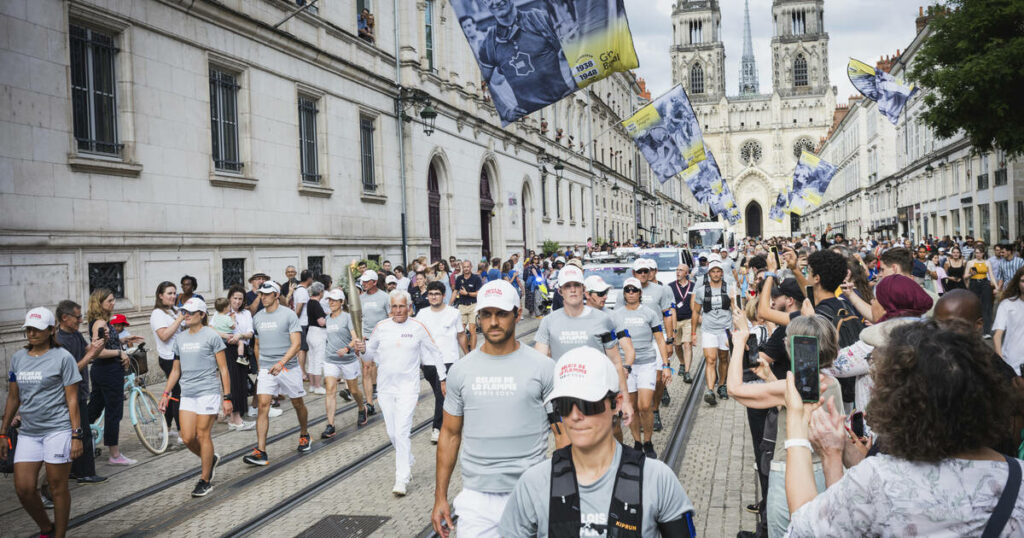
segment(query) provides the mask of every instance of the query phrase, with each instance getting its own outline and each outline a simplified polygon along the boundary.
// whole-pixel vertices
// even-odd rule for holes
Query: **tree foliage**
[[[985,151],[997,146],[1014,155],[1024,154],[1024,107],[1021,102],[1024,85],[1024,0],[949,0],[945,5],[929,8],[933,16],[929,24],[931,32],[915,55],[910,76],[928,92],[924,99],[929,108],[923,115],[925,121],[941,137],[950,138],[962,130],[977,150]]]

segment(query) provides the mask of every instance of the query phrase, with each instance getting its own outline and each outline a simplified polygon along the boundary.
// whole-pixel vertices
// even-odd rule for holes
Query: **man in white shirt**
[[[301,329],[301,336],[300,349],[298,355],[298,361],[303,378],[306,378],[306,367],[308,347],[307,338],[309,325],[306,307],[310,299],[308,288],[312,283],[313,279],[312,272],[306,268],[300,275],[300,280],[292,295],[292,303],[294,312],[298,318]]]
[[[385,421],[387,432],[396,452],[396,480],[392,493],[397,496],[405,496],[411,476],[411,469],[414,459],[411,449],[410,435],[413,417],[418,397],[421,365],[431,365],[437,369],[443,395],[445,388],[446,373],[444,369],[442,352],[433,341],[426,327],[419,321],[409,319],[411,299],[407,291],[397,290],[389,294],[391,318],[378,322],[367,340],[364,359],[372,360],[377,366],[378,399]]]
[[[421,309],[414,318],[427,328],[435,343],[442,352],[446,375],[453,363],[460,357],[460,347],[466,347],[466,333],[458,310],[444,303],[445,286],[440,280],[428,283],[426,295],[431,308]],[[431,441],[435,445],[439,437],[443,414],[444,397],[441,393],[439,377],[436,369],[429,366],[421,366],[424,376],[434,391],[435,401],[435,411]]]

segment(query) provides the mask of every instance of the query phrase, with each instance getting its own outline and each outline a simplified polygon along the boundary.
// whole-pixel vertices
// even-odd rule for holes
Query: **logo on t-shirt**
[[[559,342],[563,345],[585,345],[590,337],[586,330],[568,330],[566,331],[561,331],[558,336]]]
[[[15,381],[20,384],[31,383],[38,383],[42,381],[43,377],[42,371],[22,371],[15,373],[11,372],[11,381]]]
[[[180,348],[182,352],[197,352],[201,350],[201,343],[197,342],[186,342],[180,344]]]
[[[581,523],[580,536],[604,536],[607,530],[608,513],[601,512],[599,513],[581,513]]]
[[[278,323],[275,321],[262,321],[257,324],[257,330],[261,332],[269,330],[273,330],[278,328]]]
[[[517,390],[517,384],[515,378],[511,376],[476,376],[470,385],[470,389],[475,396],[500,397],[505,397],[514,395]]]

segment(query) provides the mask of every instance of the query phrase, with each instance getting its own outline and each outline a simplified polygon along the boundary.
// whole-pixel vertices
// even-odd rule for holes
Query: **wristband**
[[[778,276],[775,272],[767,271],[764,273],[764,277],[766,278],[770,276],[774,278],[775,280],[779,280]]]
[[[813,450],[810,442],[806,439],[787,439],[784,444],[784,448],[788,450],[789,448],[794,447],[804,447],[809,450]]]
[[[674,337],[672,338],[667,338],[666,340],[666,344],[670,344],[668,345],[674,344]]]
[[[164,391],[162,395],[163,396],[165,397],[169,395],[170,393],[166,391]]]

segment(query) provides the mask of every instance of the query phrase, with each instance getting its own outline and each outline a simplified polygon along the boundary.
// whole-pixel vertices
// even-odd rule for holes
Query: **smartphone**
[[[818,369],[819,361],[819,344],[816,336],[792,335],[790,339],[791,368],[794,374],[796,387],[804,402],[817,402],[820,396],[819,375]]]
[[[853,434],[859,438],[865,437],[864,428],[864,416],[862,411],[856,411],[850,417],[850,429]]]
[[[773,244],[770,248],[772,253],[774,256],[776,263],[776,269],[778,270],[782,268],[782,267],[778,253],[778,248],[774,245]]]
[[[813,292],[813,286],[806,286],[805,289],[805,297],[810,300],[812,306],[816,305],[815,304],[815,300]]]
[[[99,339],[104,340],[108,339],[107,338],[107,328],[105,327],[100,327],[98,330],[98,335]]]
[[[752,369],[759,366],[758,357],[759,359],[759,354],[757,342],[757,337],[754,335],[748,335],[747,348],[744,360],[744,369]]]

